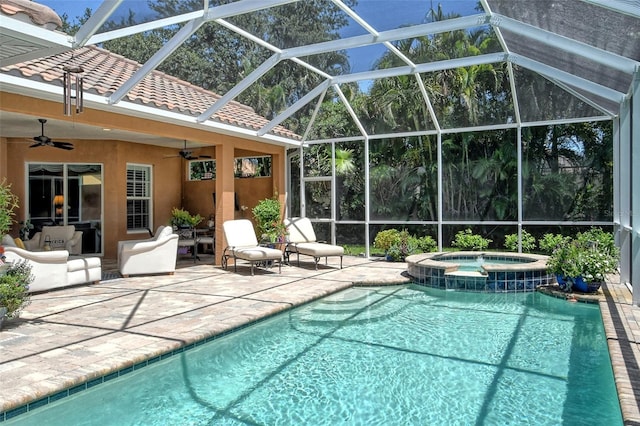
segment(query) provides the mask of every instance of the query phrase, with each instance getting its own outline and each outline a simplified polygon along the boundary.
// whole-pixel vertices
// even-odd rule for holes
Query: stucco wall
[[[103,216],[102,233],[104,245],[104,254],[106,258],[116,258],[115,249],[119,240],[140,238],[139,234],[126,234],[126,168],[128,163],[151,165],[153,169],[153,194],[154,202],[153,209],[154,227],[168,222],[170,214],[171,206],[178,204],[180,199],[179,163],[163,157],[172,153],[169,149],[118,141],[101,140],[91,141],[72,141],[75,148],[72,152],[48,147],[29,148],[30,142],[18,139],[7,139],[7,146],[11,160],[7,165],[7,178],[12,184],[13,192],[22,200],[16,212],[16,220],[24,220],[27,215],[25,178],[27,174],[27,164],[31,162],[40,163],[88,163],[101,164],[103,173]],[[17,228],[11,234],[17,235]]]
[[[103,199],[104,207],[103,226],[104,258],[115,260],[118,240],[146,238],[147,234],[132,234],[126,232],[126,163],[153,165],[153,229],[162,224],[168,224],[172,207],[183,207],[193,213],[198,213],[206,218],[213,212],[212,193],[216,191],[216,260],[220,259],[225,244],[222,232],[222,222],[241,216],[234,208],[234,193],[238,193],[240,203],[252,208],[258,200],[278,194],[283,202],[285,151],[283,147],[213,132],[176,125],[166,121],[159,121],[89,109],[82,113],[71,117],[61,116],[61,103],[0,92],[0,109],[33,116],[34,128],[25,129],[24,138],[7,138],[0,128],[0,172],[6,177],[21,200],[25,198],[26,162],[98,163],[103,165]],[[63,139],[74,144],[75,150],[68,151],[47,147],[29,148],[33,135],[38,134],[38,118],[65,120],[72,126],[79,123],[130,131],[152,136],[172,138],[179,142],[185,139],[207,145],[193,154],[209,155],[216,159],[217,176],[215,180],[192,182],[187,181],[187,161],[175,156],[180,149],[108,139],[90,140]],[[247,155],[271,155],[273,159],[273,174],[271,178],[235,179],[233,175],[233,158]],[[16,220],[25,220],[25,210],[22,206],[17,210]],[[245,216],[251,218],[250,209]],[[55,133],[48,135],[56,140]],[[17,227],[12,234],[17,235]]]

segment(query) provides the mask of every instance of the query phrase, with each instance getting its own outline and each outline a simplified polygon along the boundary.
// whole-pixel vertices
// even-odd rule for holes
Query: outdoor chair
[[[35,233],[31,239],[24,241],[25,249],[32,251],[59,250],[67,250],[72,255],[80,255],[82,252],[82,241],[83,231],[77,231],[74,225],[68,225],[66,226],[43,226],[41,231]],[[48,248],[44,247],[48,244]]]
[[[143,240],[137,240],[119,241],[118,246],[118,268],[122,277],[128,277],[129,275],[150,274],[167,273],[172,274],[175,272],[177,256],[178,242],[178,235],[172,232],[172,227],[168,226],[159,226],[155,232],[154,237]]]
[[[298,267],[300,264],[300,254],[304,255],[313,256],[315,263],[315,268],[317,269],[320,258],[325,257],[325,263],[328,264],[328,256],[340,256],[340,269],[342,269],[342,262],[345,249],[341,246],[333,245],[317,241],[315,233],[311,221],[307,218],[292,218],[283,220],[287,230],[288,243],[285,250],[287,258],[294,252],[297,256]]]
[[[240,259],[250,262],[251,266],[251,275],[254,276],[254,265],[260,265],[267,266],[278,260],[279,272],[281,272],[282,259],[283,255],[282,251],[277,249],[259,245],[257,239],[252,223],[246,219],[239,220],[230,220],[223,223],[223,230],[228,246],[223,250],[222,261],[222,266],[226,271],[228,264],[229,258],[234,258],[234,271],[237,271],[237,260]]]
[[[57,250],[37,252],[22,249],[15,246],[5,246],[5,254],[7,261],[12,262],[26,261],[31,267],[31,273],[35,279],[29,286],[29,293],[46,291],[80,284],[100,282],[102,273],[100,257],[73,258],[69,260],[69,252],[65,250]]]

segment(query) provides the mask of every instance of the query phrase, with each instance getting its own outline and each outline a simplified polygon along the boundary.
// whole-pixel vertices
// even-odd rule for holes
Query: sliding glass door
[[[29,163],[28,167],[27,208],[29,218],[34,227],[31,232],[31,236],[44,226],[67,225],[74,225],[77,231],[82,231],[82,254],[89,254],[102,253],[102,243],[101,239],[103,210],[102,201],[102,165],[98,164],[38,163]]]

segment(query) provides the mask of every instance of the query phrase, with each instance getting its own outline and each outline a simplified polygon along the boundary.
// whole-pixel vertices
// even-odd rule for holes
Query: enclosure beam
[[[631,224],[631,255],[629,265],[630,270],[629,272],[630,278],[633,288],[633,301],[636,305],[640,304],[640,190],[640,171],[637,166],[640,162],[640,121],[638,117],[640,114],[640,69],[637,69],[635,74],[633,82],[631,102],[629,114],[630,116],[630,137],[628,141],[631,152],[627,165],[630,177],[629,191],[628,195],[631,200],[631,209],[626,213],[630,216]]]

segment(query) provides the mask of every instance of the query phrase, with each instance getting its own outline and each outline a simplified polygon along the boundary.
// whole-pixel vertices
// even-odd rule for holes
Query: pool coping
[[[457,251],[453,252],[436,252],[411,255],[406,258],[409,269],[413,271],[412,265],[431,268],[442,269],[447,273],[457,272],[460,265],[453,262],[446,262],[435,259],[437,257],[449,257],[453,258],[463,256],[469,257],[488,256],[508,257],[518,259],[529,260],[533,259],[533,261],[520,264],[507,263],[503,264],[495,263],[482,265],[482,268],[487,272],[503,271],[508,272],[513,272],[537,270],[547,270],[546,263],[548,256],[533,254],[510,252],[470,251]]]

